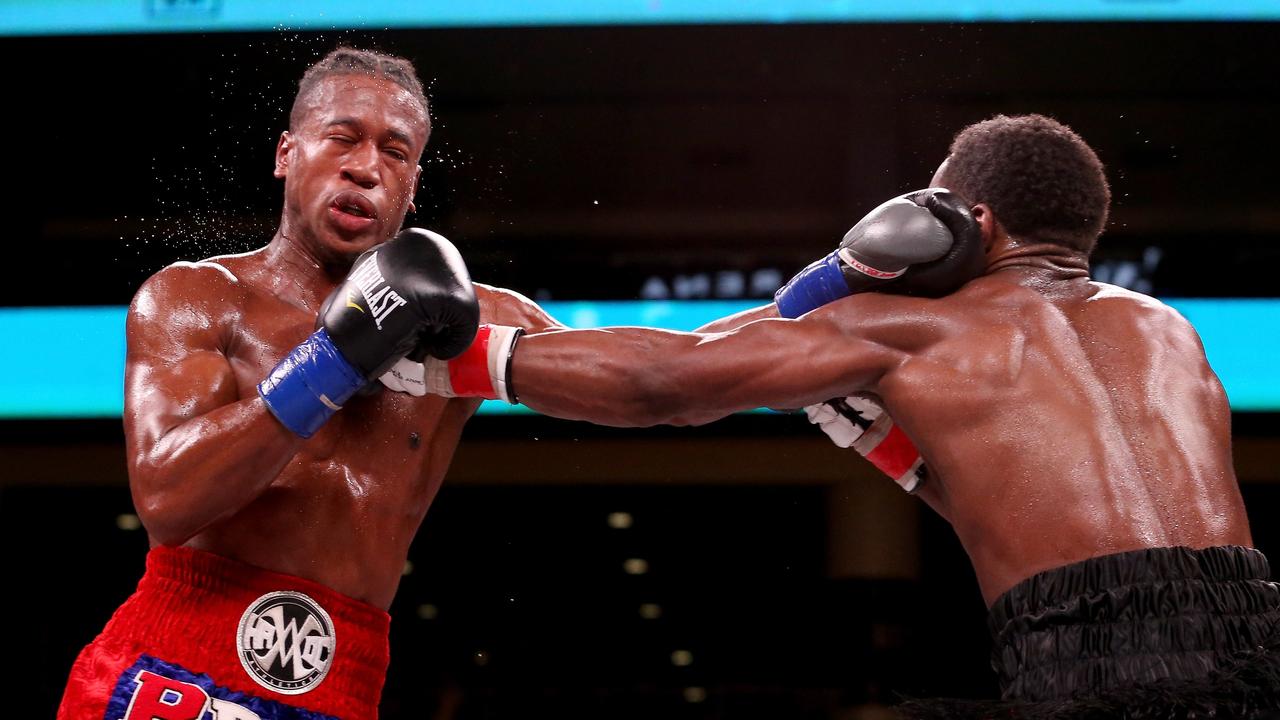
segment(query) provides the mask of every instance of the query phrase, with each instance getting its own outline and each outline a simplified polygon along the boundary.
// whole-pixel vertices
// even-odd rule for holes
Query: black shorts
[[[992,664],[1001,684],[1001,702],[942,701],[910,702],[901,708],[912,717],[1121,718],[1280,717],[1271,713],[1280,707],[1280,586],[1269,581],[1267,558],[1258,550],[1232,546],[1194,550],[1186,547],[1148,549],[1103,556],[1036,574],[1002,594],[990,609],[989,626],[993,638]]]

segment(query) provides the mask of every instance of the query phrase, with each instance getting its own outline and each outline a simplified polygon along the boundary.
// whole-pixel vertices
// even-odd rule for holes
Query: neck
[[[1087,255],[1052,243],[1036,242],[1021,242],[1011,239],[1009,243],[992,254],[988,262],[987,274],[1008,277],[1026,278],[1034,282],[1047,280],[1058,281],[1089,279],[1089,264]]]
[[[269,283],[276,295],[308,309],[317,310],[324,299],[349,271],[350,265],[339,267],[340,263],[326,262],[313,245],[291,231],[287,222],[283,222],[266,248],[264,259],[271,270]]]

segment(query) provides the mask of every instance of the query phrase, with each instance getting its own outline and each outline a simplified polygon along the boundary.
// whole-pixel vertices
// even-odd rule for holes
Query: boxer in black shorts
[[[893,292],[911,289],[912,265],[885,262],[885,245],[855,234],[780,290],[777,303],[689,334],[637,328],[558,331],[525,335],[515,349],[510,381],[526,405],[547,414],[614,425],[699,424],[754,407],[802,407],[846,396],[882,405],[920,455],[929,474],[922,484],[899,446],[893,472],[953,526],[971,559],[990,612],[994,661],[1004,697],[994,704],[919,703],[903,708],[918,715],[1004,717],[1249,717],[1280,706],[1280,663],[1277,659],[1280,593],[1252,539],[1232,464],[1229,405],[1194,329],[1176,311],[1149,297],[1090,280],[1088,257],[1107,219],[1110,195],[1102,166],[1092,149],[1069,128],[1044,116],[998,117],[962,130],[932,182],[964,198],[979,226],[985,256],[977,277],[945,297],[931,299]],[[856,443],[859,431],[838,432],[850,413],[813,413],[834,435]]]

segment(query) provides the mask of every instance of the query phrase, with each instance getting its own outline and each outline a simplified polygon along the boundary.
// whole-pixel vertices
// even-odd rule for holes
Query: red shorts
[[[81,652],[73,667],[58,715],[58,720],[316,720],[324,718],[374,719],[389,659],[389,614],[308,580],[263,570],[219,556],[184,548],[159,548],[148,553],[146,571],[136,591],[111,618],[103,632]]]

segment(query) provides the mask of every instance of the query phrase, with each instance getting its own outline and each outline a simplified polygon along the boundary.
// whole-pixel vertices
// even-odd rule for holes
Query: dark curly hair
[[[429,123],[428,103],[425,96],[423,86],[411,62],[401,57],[344,46],[340,46],[309,67],[301,78],[290,113],[289,123],[291,131],[298,126],[307,108],[304,100],[321,81],[330,77],[359,74],[385,79],[395,83],[409,92],[420,104]]]
[[[1056,244],[1090,254],[1108,218],[1110,191],[1102,163],[1084,140],[1067,126],[1042,114],[1015,116],[997,116],[964,128],[954,137],[941,183],[973,203],[985,203],[990,207],[1009,234]]]

